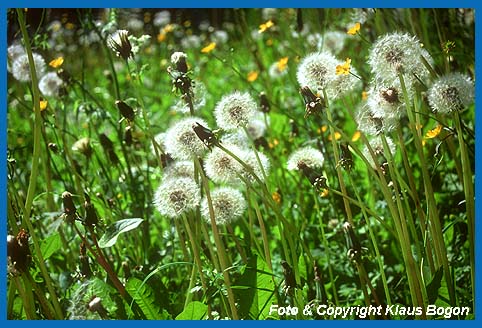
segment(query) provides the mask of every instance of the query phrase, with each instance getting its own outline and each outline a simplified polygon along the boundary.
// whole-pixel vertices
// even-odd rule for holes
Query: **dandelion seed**
[[[54,59],[49,62],[49,66],[54,67],[52,68],[57,68],[61,67],[64,61],[64,58],[60,56],[61,57],[58,57]]]
[[[53,97],[58,96],[59,91],[63,84],[63,81],[58,77],[57,73],[53,72],[51,72],[46,74],[40,79],[39,84],[39,89],[42,94],[47,97]]]
[[[160,213],[171,218],[175,218],[188,211],[194,209],[199,205],[201,200],[200,189],[194,180],[190,178],[177,178],[173,179],[168,179],[163,181],[156,191],[154,198],[154,204]]]
[[[258,33],[263,33],[269,29],[274,26],[274,24],[272,20],[268,20],[268,21],[262,24],[260,24],[259,28]]]
[[[300,165],[304,165],[310,168],[322,168],[324,161],[324,156],[319,150],[309,146],[301,148],[293,152],[289,157],[287,162],[287,166],[288,170],[300,170]]]
[[[320,91],[327,87],[336,77],[336,66],[338,62],[334,56],[327,52],[323,52],[319,53],[313,53],[303,58],[298,67],[297,74],[297,79],[300,86],[307,86],[312,90]]]
[[[25,52],[24,54],[19,56],[12,64],[12,73],[15,79],[21,82],[27,82],[31,81],[30,69],[28,56]],[[36,53],[32,54],[36,72],[38,79],[44,75],[46,69],[46,65],[44,60],[41,55]]]
[[[251,96],[247,92],[241,93],[236,91],[223,97],[217,104],[214,110],[214,114],[216,119],[217,124],[220,128],[228,130],[236,129],[242,127],[246,127],[256,113],[257,104]]]
[[[183,160],[189,160],[195,157],[201,157],[205,152],[207,148],[205,144],[198,137],[192,127],[194,124],[198,123],[206,127],[209,125],[202,119],[194,117],[188,117],[179,121],[167,130],[165,138],[165,146],[166,150],[174,159]]]
[[[347,34],[352,35],[356,35],[360,29],[361,27],[361,26],[360,22],[356,22],[353,26],[348,29]]]
[[[475,95],[474,84],[469,76],[459,73],[451,73],[441,77],[435,81],[428,91],[428,99],[430,106],[434,112],[445,114],[455,111],[461,111],[473,103]]]
[[[203,48],[201,50],[202,53],[208,53],[212,51],[216,48],[216,43],[214,42],[212,42]]]
[[[247,207],[246,200],[239,190],[228,187],[219,187],[219,188],[212,190],[210,194],[214,214],[214,218],[217,225],[224,225],[233,223],[243,215]],[[202,200],[201,209],[201,213],[205,220],[209,223],[211,222],[210,217],[208,200],[206,198]]]

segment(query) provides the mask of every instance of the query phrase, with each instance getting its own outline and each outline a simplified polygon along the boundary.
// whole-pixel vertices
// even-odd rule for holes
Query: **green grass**
[[[444,319],[443,314],[427,316],[425,310],[430,303],[442,307],[469,307],[471,312],[452,316],[453,320],[474,318],[474,219],[475,105],[449,116],[432,112],[427,99],[427,89],[439,76],[455,71],[474,77],[474,25],[471,10],[445,9],[380,9],[370,12],[357,35],[348,36],[336,59],[350,58],[363,86],[339,99],[329,99],[325,90],[319,94],[325,105],[321,111],[307,116],[296,74],[300,60],[317,49],[308,35],[336,30],[344,33],[354,25],[352,9],[279,9],[273,19],[274,25],[261,33],[257,31],[266,20],[259,9],[205,10],[213,30],[203,30],[188,19],[190,10],[171,16],[172,30],[164,28],[164,37],[153,24],[153,12],[130,13],[145,21],[143,30],[130,34],[152,36],[131,59],[118,58],[107,45],[106,23],[122,28],[128,23],[127,10],[104,11],[102,27],[94,25],[94,10],[76,10],[61,18],[59,31],[48,27],[53,19],[51,10],[38,11],[43,18],[38,26],[32,18],[36,11],[9,10],[9,29],[24,46],[26,54],[41,53],[50,72],[56,71],[65,83],[58,97],[45,97],[40,93],[37,81],[21,82],[8,75],[8,234],[16,237],[28,231],[28,247],[20,245],[24,255],[11,254],[7,290],[7,319],[327,319],[331,315],[303,312],[304,306],[397,306],[421,308],[421,313],[369,313],[369,319]],[[235,184],[248,202],[241,219],[226,225],[216,225],[210,195],[217,185],[204,173],[201,157],[192,162],[201,194],[208,199],[210,219],[204,220],[198,207],[174,219],[161,215],[152,202],[165,171],[160,155],[162,147],[153,152],[154,136],[167,130],[175,121],[191,115],[174,112],[171,107],[183,98],[168,73],[172,52],[185,51],[189,70],[186,78],[206,87],[205,105],[194,113],[207,121],[218,137],[226,132],[217,130],[213,109],[223,96],[234,91],[249,92],[258,103],[261,91],[266,94],[271,110],[263,116],[268,125],[262,140],[250,140],[250,148],[269,157],[271,170]],[[433,59],[430,79],[417,86],[415,94],[402,110],[407,113],[396,130],[380,134],[385,163],[372,167],[370,137],[362,133],[357,140],[356,110],[366,101],[362,96],[374,76],[367,61],[372,45],[380,36],[397,31],[416,35]],[[289,171],[286,164],[291,152],[309,145],[321,151],[325,160],[319,174],[326,178],[327,188],[316,188],[301,171]],[[229,33],[228,42],[218,42],[213,51],[202,53],[213,31],[224,29]],[[287,73],[276,79],[269,74],[269,66],[287,56]],[[133,120],[124,119],[115,101],[122,100],[136,111]],[[298,307],[296,315],[279,315],[269,309],[273,305]],[[253,169],[222,144],[216,144],[250,173]],[[199,46],[182,46],[190,34],[201,37]],[[409,99],[405,87],[406,75],[400,73],[401,99]],[[89,148],[73,149],[74,142],[89,137]],[[80,39],[91,32],[99,40],[83,46]],[[425,136],[440,123],[444,128],[434,139]],[[65,213],[69,205],[65,191],[70,192],[75,212]],[[64,63],[55,69],[47,63],[62,56]],[[388,139],[394,140],[395,152],[390,155]],[[49,101],[46,110],[40,110],[40,99]],[[107,145],[101,133],[112,142]],[[347,319],[359,318],[353,312]],[[309,28],[307,35],[299,27]],[[91,303],[97,296],[101,303]]]

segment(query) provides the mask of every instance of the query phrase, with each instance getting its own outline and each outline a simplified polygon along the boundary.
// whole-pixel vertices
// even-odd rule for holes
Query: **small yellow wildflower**
[[[167,37],[167,33],[161,32],[157,35],[157,40],[159,43],[163,42],[166,38]]]
[[[190,20],[186,20],[183,24],[186,28],[189,28],[191,25],[191,21]]]
[[[40,100],[40,111],[44,111],[47,108],[48,102],[47,100]]]
[[[321,130],[323,133],[327,131],[328,127],[327,125],[323,125],[321,128]]]
[[[428,131],[425,136],[425,139],[430,139],[434,138],[440,134],[442,130],[442,125],[438,125],[433,129]]]
[[[49,66],[53,67],[54,68],[60,68],[58,67],[62,66],[63,62],[64,62],[64,58],[63,57],[59,57],[57,58],[56,58],[49,62]]]
[[[273,45],[273,41],[271,38],[266,40],[266,45],[270,47],[271,46]]]
[[[247,78],[248,82],[253,82],[258,78],[259,72],[257,71],[252,71],[248,73]]]
[[[357,22],[354,26],[349,29],[348,28],[347,34],[351,35],[355,35],[359,31],[361,26],[360,22]]]
[[[274,26],[274,22],[273,24],[272,20],[268,20],[267,22],[262,24],[259,26],[259,30],[258,33],[262,33],[269,29],[273,26]]]
[[[354,142],[355,142],[359,140],[361,136],[361,133],[358,129],[353,135],[351,141]]]
[[[367,100],[368,96],[368,93],[366,91],[362,91],[361,97],[362,95],[362,100]]]
[[[351,60],[350,58],[346,58],[345,63],[336,66],[336,75],[342,75],[340,74],[347,75],[350,73],[350,68]]]
[[[321,198],[322,196],[323,198],[328,196],[329,192],[329,190],[325,188],[320,194]]]
[[[216,45],[216,43],[215,42],[211,42],[210,44],[205,47],[200,51],[203,53],[208,53],[215,49]]]
[[[75,28],[75,24],[71,23],[72,22],[67,22],[65,25],[66,29],[69,30],[73,30]]]
[[[283,72],[287,67],[287,62],[288,64],[289,57],[284,57],[279,60],[278,60],[277,64],[277,68],[279,72]]]
[[[335,140],[339,140],[341,137],[341,133],[336,131],[335,133],[334,131],[334,136]],[[328,140],[331,141],[332,139],[332,135],[331,133],[328,137]]]
[[[278,204],[282,203],[281,202],[281,196],[279,192],[276,191],[272,193],[272,199]]]
[[[168,24],[160,31],[164,33],[169,33],[173,31],[174,30],[174,26],[172,24]]]

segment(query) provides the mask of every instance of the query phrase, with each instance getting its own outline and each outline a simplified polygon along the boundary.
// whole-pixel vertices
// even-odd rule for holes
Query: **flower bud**
[[[130,121],[133,121],[135,117],[135,112],[133,108],[123,101],[121,100],[117,100],[115,103],[121,114],[124,118]]]

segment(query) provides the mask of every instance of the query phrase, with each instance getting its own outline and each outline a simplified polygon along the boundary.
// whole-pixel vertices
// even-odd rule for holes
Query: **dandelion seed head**
[[[470,77],[461,73],[451,73],[441,77],[435,81],[428,91],[428,98],[429,104],[433,111],[438,113],[447,114],[454,111],[458,111],[462,110],[473,103],[475,95],[474,84]]]
[[[362,81],[353,75],[357,75],[359,75],[357,71],[354,67],[350,67],[350,72],[354,74],[341,74],[336,76],[327,87],[326,90],[327,95],[330,100],[334,100],[339,99],[346,95],[362,88]]]
[[[322,37],[319,43],[318,44],[319,48],[317,49],[321,50],[321,46],[323,46],[323,49],[327,49],[328,50],[335,55],[341,52],[345,45],[345,42],[347,38],[347,34],[343,32],[337,31],[327,31]]]
[[[21,82],[29,82],[31,79],[29,62],[28,55],[25,53],[20,55],[13,61],[12,66],[12,73],[15,79]],[[34,63],[37,75],[38,78],[42,77],[45,73],[46,69],[46,64],[42,56],[36,53],[32,53]]]
[[[248,148],[249,146],[249,140],[245,132],[241,130],[235,130],[229,132],[225,134],[221,137],[221,142],[224,144],[230,144],[236,146],[240,148]]]
[[[208,153],[204,160],[204,166],[206,174],[211,180],[217,183],[230,183],[239,182],[239,175],[242,169],[241,164],[235,159],[219,148],[215,148],[209,153]],[[227,144],[223,146],[232,152],[237,156],[241,156],[242,150],[236,146]]]
[[[63,80],[58,77],[57,73],[53,72],[49,72],[42,77],[39,82],[39,89],[43,95],[49,97],[53,97],[57,96],[60,89],[63,84]]]
[[[324,161],[324,156],[319,150],[314,148],[310,146],[306,146],[295,151],[290,155],[287,162],[287,166],[288,170],[299,170],[300,163],[312,168],[322,168]]]
[[[170,128],[166,131],[165,142],[164,140],[166,152],[170,154],[174,159],[183,160],[189,160],[203,155],[207,148],[194,131],[192,127],[194,124],[198,123],[208,128],[207,122],[202,119],[194,117],[187,117],[177,122]]]
[[[216,30],[210,35],[211,41],[215,43],[216,44],[222,44],[226,43],[229,39],[229,36],[227,32],[223,30]]]
[[[264,176],[269,176],[270,166],[270,162],[267,156],[261,152],[257,151],[256,153],[252,150],[245,150],[241,157],[244,163],[253,170],[254,174],[262,181],[264,181]],[[253,183],[257,181],[253,175],[244,168],[242,173],[243,177]]]
[[[199,205],[201,200],[200,191],[199,187],[192,178],[182,177],[178,177],[173,179],[165,179],[158,188],[155,193],[154,200],[154,204],[160,213],[171,218],[175,218],[188,211],[193,209]]]
[[[417,37],[404,33],[395,32],[380,37],[374,44],[370,51],[369,62],[372,71],[377,81],[382,81],[390,84],[400,79],[397,74],[402,73],[406,80],[416,80],[415,75],[422,81],[428,79],[429,73],[421,59],[423,55],[430,63],[432,60],[427,51],[423,49],[420,42]]]
[[[214,114],[216,119],[217,124],[221,129],[230,130],[246,127],[256,113],[257,109],[257,105],[253,98],[247,92],[243,93],[237,91],[230,94],[223,96],[221,100],[217,104],[214,110]]]
[[[318,53],[313,53],[303,58],[298,67],[297,72],[297,79],[301,87],[307,86],[315,92],[326,88],[336,77],[335,73],[338,62],[333,55],[325,51]]]
[[[210,194],[213,208],[214,218],[217,225],[224,225],[232,223],[239,219],[244,213],[247,207],[245,198],[239,190],[229,187],[219,187],[219,188],[212,190]],[[201,209],[201,213],[204,219],[209,223],[212,221],[210,221],[209,206],[206,198],[202,200]]]
[[[169,11],[165,10],[162,11],[158,12],[154,15],[154,17],[153,22],[154,26],[159,27],[165,26],[171,22],[171,14]]]
[[[266,123],[263,117],[263,113],[257,112],[256,116],[248,123],[247,128],[248,133],[250,138],[253,140],[255,140],[265,135],[266,129]]]

